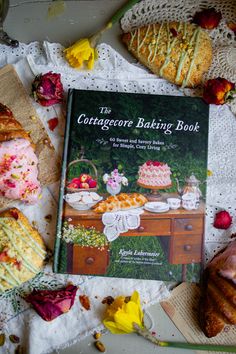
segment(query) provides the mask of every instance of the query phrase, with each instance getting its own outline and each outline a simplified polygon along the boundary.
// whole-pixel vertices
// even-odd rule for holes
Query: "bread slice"
[[[0,213],[0,292],[18,286],[24,282],[29,280],[39,273],[42,268],[46,253],[45,246],[41,236],[40,235],[37,230],[32,227],[28,220],[21,211],[15,208],[10,209]]]
[[[187,87],[194,87],[199,85],[202,81],[203,74],[207,71],[211,64],[212,60],[212,47],[210,38],[206,32],[194,24],[181,22],[172,22],[168,23],[151,24],[138,28],[131,32],[122,35],[122,40],[125,44],[130,52],[144,65],[157,75],[164,78],[169,81],[180,86]]]

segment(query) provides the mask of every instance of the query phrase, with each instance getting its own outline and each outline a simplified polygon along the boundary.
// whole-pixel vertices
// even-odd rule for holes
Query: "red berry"
[[[232,222],[232,218],[230,214],[226,211],[219,211],[215,216],[214,224],[212,225],[216,228],[221,229],[228,229],[230,226]]]

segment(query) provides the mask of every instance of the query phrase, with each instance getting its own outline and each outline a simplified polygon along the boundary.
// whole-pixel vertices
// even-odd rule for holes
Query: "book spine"
[[[67,105],[67,109],[66,122],[64,142],[63,153],[62,158],[61,177],[59,193],[58,209],[57,216],[57,220],[56,233],[54,249],[53,272],[57,273],[59,272],[60,256],[61,237],[62,227],[63,209],[64,199],[63,199],[65,187],[67,166],[68,148],[71,121],[72,109],[73,96],[74,90],[70,88],[68,92]]]

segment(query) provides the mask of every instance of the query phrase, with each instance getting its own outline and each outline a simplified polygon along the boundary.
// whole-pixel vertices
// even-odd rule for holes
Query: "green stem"
[[[125,5],[118,10],[112,17],[109,22],[110,23],[113,25],[114,23],[118,22],[125,13],[127,11],[135,4],[140,0],[128,0]]]
[[[200,344],[188,343],[174,342],[170,342],[158,341],[158,345],[162,347],[170,347],[186,349],[194,350],[207,351],[227,352],[236,353],[236,346],[219,345],[213,344]]]
[[[213,344],[197,344],[191,343],[171,342],[161,341],[159,340],[155,337],[144,327],[145,328],[141,328],[136,324],[134,322],[133,326],[137,333],[153,343],[158,346],[163,347],[169,347],[187,349],[206,351],[230,352],[235,353],[236,353],[236,346],[217,345]]]

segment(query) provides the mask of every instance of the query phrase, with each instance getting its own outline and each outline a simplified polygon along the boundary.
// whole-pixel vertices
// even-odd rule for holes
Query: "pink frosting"
[[[171,179],[170,177],[171,173],[170,169],[168,165],[163,163],[157,166],[155,166],[152,161],[151,163],[150,160],[147,164],[146,162],[141,166],[139,168],[139,173],[138,171],[139,177],[138,182],[149,186],[166,186],[171,184]]]
[[[12,199],[19,199],[25,202],[32,204],[36,203],[39,197],[41,191],[40,184],[38,180],[38,160],[28,140],[24,139],[16,139],[0,143],[0,195]]]

